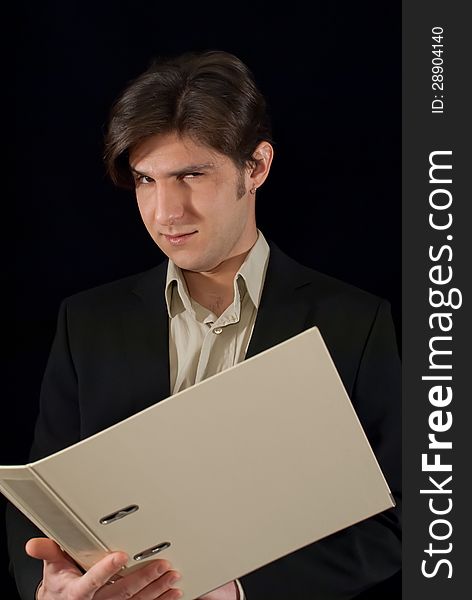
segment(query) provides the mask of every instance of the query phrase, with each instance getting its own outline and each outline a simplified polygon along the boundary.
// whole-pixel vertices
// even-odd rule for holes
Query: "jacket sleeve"
[[[64,301],[60,308],[56,333],[52,346],[41,387],[39,416],[36,422],[34,439],[29,458],[31,462],[53,453],[79,440],[80,434],[80,425],[77,395],[77,378],[71,358],[68,339],[67,316],[67,309]],[[25,551],[25,544],[31,537],[44,537],[43,533],[12,505],[8,502],[6,514],[7,537],[10,560],[10,572],[15,579],[21,600],[34,600],[37,587],[42,578],[43,565],[42,561],[29,557]]]
[[[401,373],[394,329],[388,302],[381,300],[371,326],[358,368],[351,400],[396,501],[396,507],[340,531],[240,578],[247,600],[287,600],[344,600],[352,598],[393,575],[401,568],[401,537],[400,514],[401,492]]]

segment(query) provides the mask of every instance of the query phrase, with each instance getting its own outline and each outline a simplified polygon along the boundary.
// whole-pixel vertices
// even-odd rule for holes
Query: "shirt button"
[[[216,327],[218,328],[213,329],[213,333],[217,335],[221,334],[223,330],[221,327]]]

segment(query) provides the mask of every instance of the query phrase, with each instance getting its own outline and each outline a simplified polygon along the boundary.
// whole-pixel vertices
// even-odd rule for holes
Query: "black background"
[[[286,252],[298,261],[389,299],[400,336],[401,270],[401,4],[376,2],[314,4],[309,13],[302,2],[281,5],[204,3],[194,4],[148,2],[72,1],[62,2],[21,3],[13,35],[16,57],[8,89],[13,92],[14,117],[4,120],[14,131],[7,139],[12,166],[7,175],[11,190],[4,199],[4,301],[10,303],[4,330],[4,348],[9,348],[1,434],[0,464],[25,463],[37,412],[38,390],[54,330],[59,301],[71,293],[148,268],[163,259],[141,223],[132,193],[115,190],[105,177],[101,159],[102,137],[110,104],[125,85],[147,67],[152,56],[179,53],[187,50],[220,49],[235,53],[250,67],[269,104],[275,139],[275,157],[271,173],[257,197],[258,226]],[[8,574],[2,522],[0,556],[2,597],[16,597]],[[368,597],[400,598],[399,576]]]

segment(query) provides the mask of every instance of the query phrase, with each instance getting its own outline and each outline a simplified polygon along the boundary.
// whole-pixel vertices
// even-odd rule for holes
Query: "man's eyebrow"
[[[215,163],[201,163],[199,164],[195,164],[187,165],[177,170],[168,172],[166,175],[171,177],[178,176],[194,172],[211,170],[215,168]],[[130,165],[130,168],[133,174],[149,176],[144,172],[138,170]]]

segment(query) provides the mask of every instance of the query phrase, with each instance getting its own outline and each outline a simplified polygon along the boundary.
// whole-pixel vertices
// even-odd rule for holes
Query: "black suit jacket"
[[[314,325],[319,327],[397,502],[397,507],[346,529],[261,568],[241,579],[248,600],[321,600],[351,598],[395,573],[400,567],[400,369],[394,331],[388,303],[366,292],[298,264],[271,243],[271,253],[260,305],[247,356],[252,356]],[[74,295],[63,302],[60,309],[57,330],[42,384],[40,408],[30,459],[36,460],[85,438],[169,396],[168,319],[164,296],[167,260],[154,269]],[[10,505],[7,512],[7,526],[12,570],[23,600],[31,600],[42,573],[42,563],[25,555],[24,544],[28,538],[43,535]],[[316,477],[316,473],[307,473],[307,477]]]

